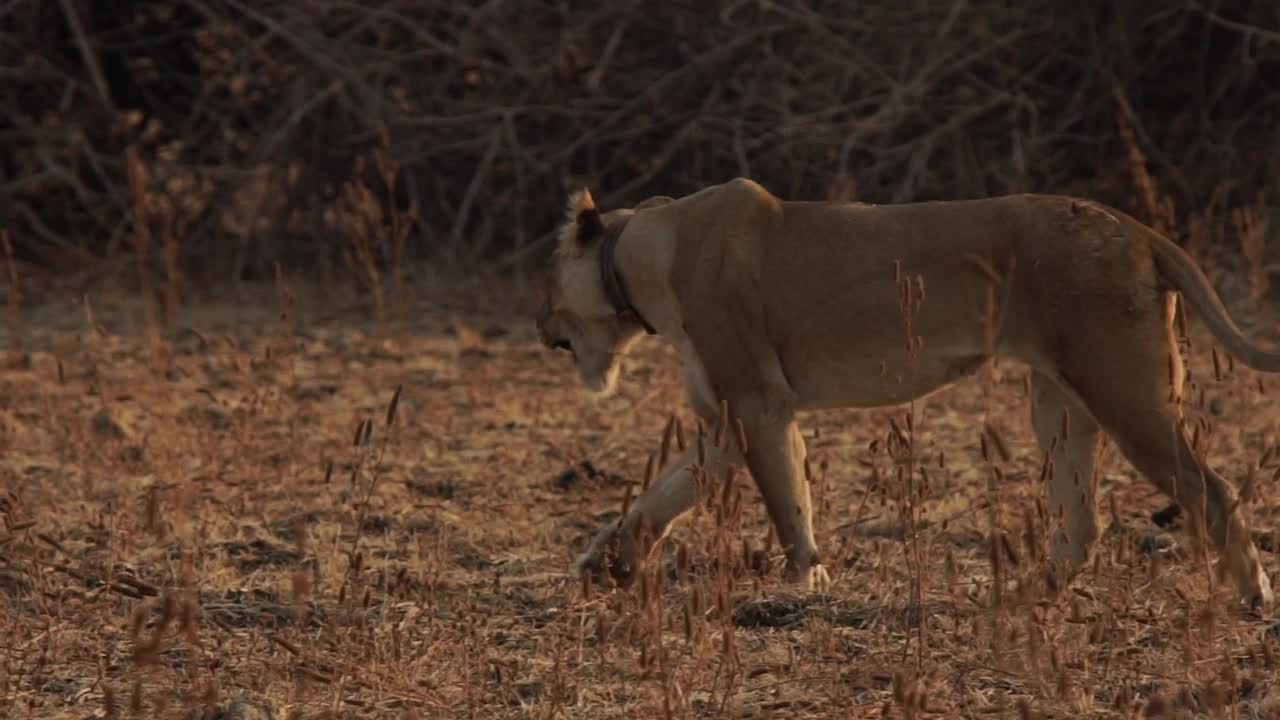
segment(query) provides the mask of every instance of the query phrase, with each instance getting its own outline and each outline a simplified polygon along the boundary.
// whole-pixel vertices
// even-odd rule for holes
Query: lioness
[[[1273,592],[1231,486],[1193,451],[1181,420],[1179,402],[1184,374],[1172,326],[1178,291],[1229,351],[1251,369],[1280,371],[1280,356],[1251,345],[1232,321],[1204,276],[1177,245],[1120,211],[1070,197],[1023,194],[978,200],[880,205],[780,200],[753,180],[738,178],[677,199],[655,196],[632,208],[601,213],[587,189],[573,194],[550,272],[548,297],[536,320],[543,344],[571,352],[582,382],[592,391],[610,393],[618,380],[620,356],[645,332],[674,342],[686,364],[688,401],[709,428],[718,422],[722,400],[747,435],[744,459],[735,443],[705,448],[706,475],[745,459],[785,552],[784,577],[812,588],[829,583],[812,534],[810,497],[804,474],[805,444],[794,417],[799,409],[887,406],[921,398],[975,372],[996,354],[1023,362],[1031,368],[1031,418],[1040,448],[1050,455],[1049,504],[1062,521],[1051,536],[1052,560],[1069,575],[1090,561],[1099,532],[1094,461],[1100,430],[1108,431],[1125,457],[1164,493],[1202,520],[1238,591],[1252,607],[1271,607]],[[653,546],[636,539],[643,517],[656,541],[697,501],[691,446],[666,474],[636,498],[624,516],[600,530],[578,565],[580,572],[609,572],[624,586]],[[920,277],[908,292],[923,294],[907,339],[901,307],[902,278]]]

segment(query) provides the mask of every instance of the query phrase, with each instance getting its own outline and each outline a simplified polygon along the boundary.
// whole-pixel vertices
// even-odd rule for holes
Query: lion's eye
[[[571,351],[571,346],[568,340],[556,340],[551,343],[550,347],[553,349]]]

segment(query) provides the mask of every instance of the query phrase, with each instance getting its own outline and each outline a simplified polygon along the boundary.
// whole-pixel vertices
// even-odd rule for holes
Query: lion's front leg
[[[766,411],[743,420],[747,436],[746,462],[765,502],[768,512],[786,556],[784,579],[789,582],[801,584],[810,589],[824,589],[831,583],[828,573],[821,563],[813,533],[811,499],[804,467],[806,452],[804,440],[794,419],[790,414],[780,417]]]
[[[679,518],[691,510],[699,499],[692,469],[697,461],[697,449],[694,445],[682,453],[663,475],[633,501],[625,516],[610,523],[599,531],[577,565],[578,571],[599,576],[607,571],[619,585],[626,586],[633,580],[642,561]],[[729,447],[721,449],[709,442],[705,444],[703,472],[710,477],[722,477],[726,466],[742,462],[741,456],[732,442],[726,443]]]

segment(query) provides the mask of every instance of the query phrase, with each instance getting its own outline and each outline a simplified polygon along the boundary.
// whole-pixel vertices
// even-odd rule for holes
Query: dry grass
[[[1240,611],[1226,584],[1211,577],[1184,530],[1157,528],[1149,515],[1166,504],[1107,446],[1100,493],[1107,529],[1096,565],[1054,599],[1041,595],[1043,520],[1035,508],[1042,464],[1030,431],[1022,367],[1009,366],[907,408],[805,415],[819,541],[836,583],[828,595],[801,596],[778,583],[779,551],[748,475],[705,479],[716,491],[664,545],[661,557],[629,592],[586,587],[567,571],[574,556],[640,484],[674,410],[685,442],[734,441],[708,427],[702,440],[683,405],[677,357],[658,341],[641,344],[617,397],[595,402],[580,390],[567,358],[537,347],[521,294],[493,282],[420,278],[402,327],[333,310],[345,302],[333,288],[270,287],[246,305],[190,303],[159,341],[146,330],[143,302],[104,294],[67,304],[26,305],[9,330],[24,343],[0,376],[0,514],[0,714],[13,718],[160,717],[200,718],[1101,717],[1274,717],[1280,710],[1279,626]],[[1271,410],[1274,381],[1218,363],[1193,323],[1191,408],[1210,459],[1239,483],[1255,476],[1250,511],[1270,574],[1280,574],[1273,535],[1280,498],[1273,475],[1280,414]],[[167,362],[157,367],[155,342],[163,343]]]

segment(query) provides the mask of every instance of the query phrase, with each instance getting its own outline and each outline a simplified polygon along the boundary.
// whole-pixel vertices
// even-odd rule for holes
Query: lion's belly
[[[937,356],[923,356],[912,362],[869,362],[864,358],[851,359],[844,363],[826,362],[787,367],[786,372],[801,406],[806,409],[820,409],[840,407],[855,407],[868,408],[895,405],[924,397],[956,381],[970,376],[977,372],[989,358],[979,353],[970,355],[958,355],[944,358]]]
[[[798,343],[781,354],[783,369],[802,407],[817,409],[833,407],[877,407],[897,404],[920,398],[977,372],[991,356],[985,344],[985,333],[979,323],[960,320],[954,312],[921,313],[912,334],[924,340],[908,351],[905,327],[874,322],[875,315],[854,312],[812,336],[817,339]],[[997,354],[1003,350],[998,332],[993,349]]]

